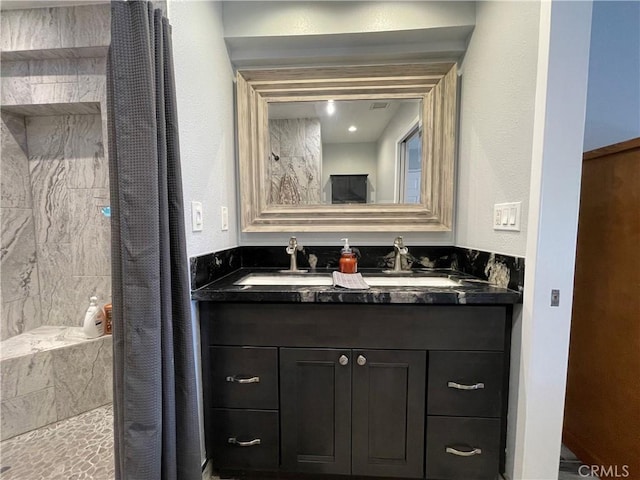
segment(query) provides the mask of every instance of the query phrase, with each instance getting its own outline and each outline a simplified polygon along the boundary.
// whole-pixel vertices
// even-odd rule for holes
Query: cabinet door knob
[[[345,355],[341,355],[339,359],[339,361],[340,365],[344,366],[348,364],[348,357]]]
[[[478,455],[482,455],[482,450],[479,448],[473,448],[472,450],[468,451],[464,451],[451,447],[446,447],[445,452],[446,450],[446,453],[458,456],[467,457]]]
[[[357,359],[357,361],[358,365],[363,366],[367,363],[366,357],[362,356],[364,355],[359,355]]]
[[[260,378],[261,377],[257,376],[246,378],[240,378],[234,375],[235,376],[227,376],[226,379],[227,382],[243,384],[255,383],[259,383],[260,382]]]
[[[470,385],[466,385],[457,383],[455,382],[450,381],[447,383],[447,387],[462,390],[473,390],[484,389],[485,387],[484,383],[478,383]]]

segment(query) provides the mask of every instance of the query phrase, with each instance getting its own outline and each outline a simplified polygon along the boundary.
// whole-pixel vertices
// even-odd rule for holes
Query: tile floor
[[[587,473],[586,468],[580,469],[583,464],[565,445],[562,445],[558,480],[598,480],[598,477],[588,476],[583,476]],[[580,476],[580,470],[582,470],[583,475]]]
[[[37,479],[58,480],[114,480],[113,447],[113,416],[112,405],[108,405],[12,438],[0,443],[0,480],[33,480]]]
[[[113,447],[113,413],[112,406],[108,405],[39,429],[20,435],[0,443],[0,480],[33,480],[37,479],[58,480],[114,480]],[[572,452],[563,446],[558,480],[597,480],[596,477],[581,477],[577,470],[581,464]],[[203,479],[215,480],[219,477],[210,477],[203,475]]]

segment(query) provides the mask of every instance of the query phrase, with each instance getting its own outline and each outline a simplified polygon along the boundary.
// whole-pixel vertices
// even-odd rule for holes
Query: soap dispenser
[[[341,251],[341,257],[339,261],[339,269],[341,273],[357,273],[357,259],[355,255],[350,247],[348,242],[348,238],[340,239],[345,242],[343,249]]]
[[[83,326],[83,333],[88,338],[96,338],[104,334],[104,325],[102,317],[100,314],[101,310],[97,304],[97,297],[93,295],[90,299],[90,304],[85,314]]]

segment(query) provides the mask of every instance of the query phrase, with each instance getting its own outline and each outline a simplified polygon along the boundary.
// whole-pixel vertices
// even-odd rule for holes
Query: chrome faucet
[[[394,266],[392,271],[395,273],[401,272],[403,271],[402,264],[402,257],[406,257],[408,253],[408,248],[404,245],[402,236],[397,236],[394,241],[394,247],[395,255]]]
[[[298,244],[296,237],[292,236],[289,240],[288,246],[286,247],[286,251],[290,256],[290,266],[289,270],[282,271],[284,272],[306,272],[306,270],[302,270],[298,269],[297,262],[297,252],[303,250],[303,246]]]

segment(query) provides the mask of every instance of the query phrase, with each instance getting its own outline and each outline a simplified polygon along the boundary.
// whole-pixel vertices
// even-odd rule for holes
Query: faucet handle
[[[408,248],[404,246],[403,240],[403,236],[399,236],[395,238],[394,243],[394,248],[396,248],[401,254],[405,254],[408,252]]]
[[[298,245],[297,240],[295,236],[291,236],[289,240],[288,246],[286,247],[286,251],[288,254],[292,254],[301,248]]]

